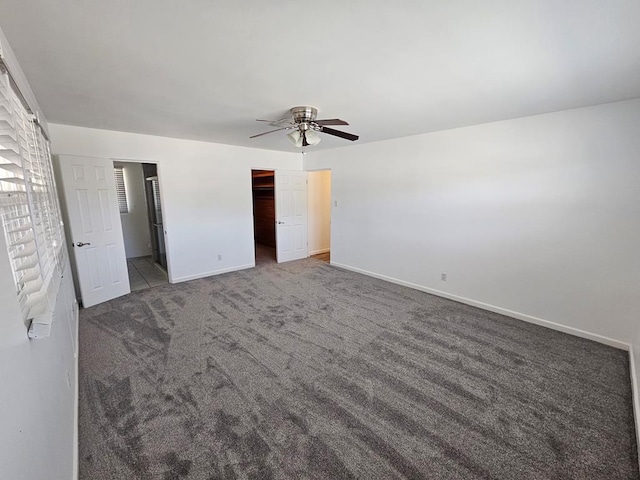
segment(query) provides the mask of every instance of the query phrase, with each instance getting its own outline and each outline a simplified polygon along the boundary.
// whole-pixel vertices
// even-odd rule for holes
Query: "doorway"
[[[297,171],[255,169],[251,171],[253,207],[255,259],[256,266],[304,258],[310,256],[330,264],[331,184],[331,170],[322,170],[305,172]]]
[[[116,193],[120,210],[120,215],[130,287],[132,291],[140,290],[168,283],[166,252],[164,245],[164,235],[158,178],[157,164],[120,161],[114,161],[114,171],[116,179]]]
[[[255,256],[255,266],[276,263],[276,237],[275,224],[276,220],[275,205],[275,172],[272,170],[251,170],[252,184]]]
[[[331,247],[331,213],[332,209],[331,192],[331,170],[318,170],[316,171],[308,171],[307,175],[308,183],[308,244],[309,256],[318,260],[330,263]]]

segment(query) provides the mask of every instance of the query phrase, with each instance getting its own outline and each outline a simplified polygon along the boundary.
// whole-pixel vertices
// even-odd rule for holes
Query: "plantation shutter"
[[[53,284],[58,284],[61,275],[64,238],[48,143],[34,117],[25,107],[12,87],[9,75],[0,63],[0,145],[0,218],[5,234],[19,302],[25,319],[30,319],[50,313],[49,295]]]
[[[117,199],[118,199],[119,211],[121,214],[129,212],[126,191],[124,179],[124,169],[121,167],[114,167],[114,174],[115,178]]]

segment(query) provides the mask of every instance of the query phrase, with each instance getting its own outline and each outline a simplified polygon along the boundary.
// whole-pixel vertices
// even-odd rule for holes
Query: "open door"
[[[71,241],[83,306],[88,307],[130,293],[122,228],[120,220],[112,160],[60,155],[59,159],[64,195],[68,212]]]
[[[299,171],[275,170],[276,223],[276,259],[280,263],[308,257],[307,240],[307,172]]]

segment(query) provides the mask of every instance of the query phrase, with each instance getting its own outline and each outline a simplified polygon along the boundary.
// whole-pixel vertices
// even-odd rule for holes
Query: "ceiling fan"
[[[352,141],[358,140],[359,136],[331,128],[326,126],[345,125],[349,123],[339,119],[325,119],[317,120],[317,108],[309,106],[297,106],[290,109],[291,116],[280,120],[256,120],[262,122],[267,122],[274,126],[278,126],[279,128],[249,137],[254,138],[271,133],[284,130],[294,130],[287,135],[293,144],[297,147],[304,147],[318,144],[321,139],[317,132],[328,134]]]

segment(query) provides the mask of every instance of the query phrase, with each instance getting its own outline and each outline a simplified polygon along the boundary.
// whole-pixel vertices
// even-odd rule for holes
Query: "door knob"
[[[88,243],[79,242],[76,244],[78,247],[82,247],[86,245],[91,245],[91,243],[87,242]]]
[[[283,224],[286,222],[280,221],[275,222],[278,224]]]

